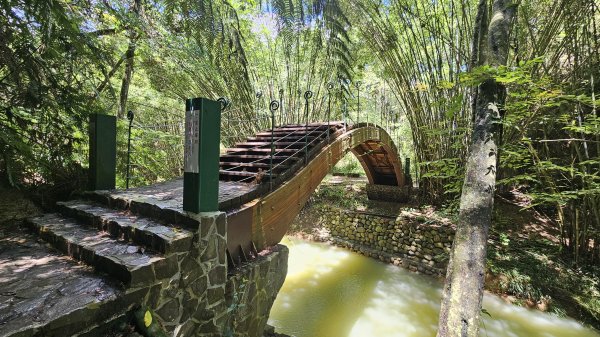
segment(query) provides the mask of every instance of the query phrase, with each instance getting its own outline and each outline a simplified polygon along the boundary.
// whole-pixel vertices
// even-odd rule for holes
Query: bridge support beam
[[[366,184],[366,189],[367,195],[370,200],[374,200],[394,202],[407,202],[410,197],[410,192],[411,190],[409,186],[401,186],[403,187],[396,186],[382,185],[370,184]]]
[[[220,124],[221,116],[220,103],[204,98],[195,98],[186,100],[184,166],[183,210],[194,213],[218,211],[219,168],[220,136]]]

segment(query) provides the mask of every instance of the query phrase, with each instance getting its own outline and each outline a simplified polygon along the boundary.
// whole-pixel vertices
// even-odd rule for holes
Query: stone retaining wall
[[[160,281],[150,288],[146,300],[142,302],[142,307],[151,311],[154,318],[158,320],[170,336],[178,337],[197,336],[222,336],[222,328],[227,318],[227,311],[224,294],[227,277],[226,255],[226,218],[224,213],[216,212],[214,213],[203,213],[198,216],[198,229],[194,235],[189,250],[168,256],[164,259],[165,268],[171,270],[164,275],[173,275],[166,278],[157,272],[156,279]]]
[[[227,324],[223,336],[248,337],[246,336],[257,337],[263,335],[271,308],[280,289],[284,282],[287,272],[287,264],[289,251],[287,247],[279,244],[271,249],[268,255],[260,256],[249,264],[243,266],[227,279],[225,298],[227,310],[229,311]]]
[[[426,274],[438,276],[444,275],[451,246],[455,231],[450,222],[443,219],[436,220],[428,219],[423,216],[405,212],[397,217],[391,217],[366,213],[343,211],[331,208],[325,211],[322,215],[320,221],[329,232],[329,240],[335,244],[374,258]]]
[[[120,313],[123,308],[117,306],[113,307],[119,314],[105,321],[99,321],[78,335],[82,337],[95,337],[111,335],[128,335],[121,330],[123,322],[135,321],[138,330],[147,336],[163,336],[157,330],[163,330],[170,337],[259,337],[263,334],[271,308],[279,290],[284,282],[287,271],[288,248],[282,245],[278,245],[262,252],[260,256],[235,270],[228,276],[226,262],[226,218],[224,213],[202,213],[197,219],[199,228],[190,244],[189,250],[166,256],[163,266],[147,278],[147,283],[134,289],[128,289],[124,297],[135,305],[128,309],[136,312]],[[150,312],[153,324],[145,328],[143,319],[146,312]],[[133,318],[140,313],[141,319]],[[129,336],[139,336],[136,332]]]
[[[396,186],[383,185],[371,184],[367,183],[365,187],[366,192],[369,200],[374,200],[396,202],[405,202],[410,199],[411,193],[413,193],[413,189],[409,186],[400,187]]]
[[[227,275],[226,258],[226,220],[223,212],[214,217],[204,216],[200,218],[200,230],[195,238],[191,251],[179,263],[179,270],[173,278],[162,282],[155,294],[151,294],[150,299],[156,299],[155,303],[149,303],[150,307],[155,307],[154,313],[171,336],[178,337],[196,337],[200,336],[211,337],[258,337],[262,336],[273,303],[285,279],[287,271],[288,248],[282,245],[278,245],[260,253],[260,256]],[[174,260],[173,267],[178,267]]]

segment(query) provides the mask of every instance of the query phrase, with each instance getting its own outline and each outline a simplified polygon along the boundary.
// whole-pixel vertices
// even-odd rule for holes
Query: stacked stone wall
[[[136,312],[121,313],[123,308],[114,307],[120,313],[105,321],[100,321],[77,335],[83,337],[97,337],[111,335],[121,335],[120,330],[123,322],[135,320],[138,330],[149,336],[162,336],[151,330],[163,330],[167,336],[178,337],[259,337],[263,335],[272,305],[285,279],[287,272],[288,248],[280,244],[262,252],[260,256],[234,270],[228,275],[226,261],[226,219],[224,213],[204,213],[198,217],[198,228],[187,248],[166,256],[165,260],[146,277],[146,283],[134,288],[128,289],[123,297],[134,306],[128,309]],[[144,316],[148,310],[152,318],[152,326],[145,327]],[[140,336],[136,333],[130,336]]]
[[[287,272],[287,264],[289,251],[287,247],[282,245],[278,245],[270,249],[271,251],[264,256],[260,256],[251,263],[243,266],[228,277],[225,296],[227,310],[229,311],[224,336],[247,337],[247,336],[256,337],[263,335],[271,308],[280,289],[284,282]]]
[[[450,222],[443,219],[428,219],[421,215],[405,213],[397,217],[392,217],[360,212],[343,211],[331,208],[325,211],[320,220],[329,232],[329,240],[335,244],[374,258],[426,274],[440,276],[444,275],[455,230]]]
[[[198,229],[195,233],[189,248],[180,253],[169,255],[163,262],[163,272],[155,271],[155,276],[158,281],[155,285],[151,286],[145,299],[142,303],[142,310],[150,310],[153,316],[171,336],[183,337],[188,336],[222,336],[222,328],[227,319],[227,313],[224,294],[227,277],[226,251],[226,219],[224,213],[204,213],[198,216]]]
[[[177,247],[170,247],[169,253],[163,254],[164,258],[149,268],[140,267],[131,271],[133,279],[139,280],[128,287],[120,285],[118,296],[85,308],[79,314],[67,315],[56,321],[15,335],[24,336],[59,335],[85,337],[125,336],[141,336],[136,332],[129,332],[123,327],[133,321],[137,326],[137,330],[148,336],[191,337],[223,337],[223,329],[230,313],[227,309],[225,294],[227,279],[226,244],[226,217],[224,212],[201,213],[196,217],[197,227],[190,239],[179,242]],[[89,290],[103,296],[100,286]],[[146,313],[149,313],[150,320],[146,321]],[[73,325],[73,331],[68,330]]]
[[[174,276],[161,282],[156,287],[156,292],[150,292],[148,307],[155,308],[154,314],[161,322],[170,335],[179,337],[196,336],[257,337],[262,336],[274,301],[285,279],[287,271],[288,248],[282,245],[277,245],[248,263],[241,266],[228,275],[226,263],[226,218],[221,212],[218,216],[208,216],[204,214],[200,219],[200,228],[194,237],[191,250],[171,262],[173,268],[179,268]]]

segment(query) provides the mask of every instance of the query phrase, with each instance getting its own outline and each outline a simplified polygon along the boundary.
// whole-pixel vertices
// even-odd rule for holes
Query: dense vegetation
[[[271,99],[283,100],[278,122],[300,122],[306,119],[304,92],[310,89],[315,95],[308,101],[308,120],[348,118],[350,122],[370,120],[387,128],[399,142],[402,157],[411,157],[416,164],[414,178],[420,187],[422,200],[456,209],[461,190],[472,122],[473,91],[477,84],[491,78],[507,87],[506,105],[498,110],[503,114],[499,147],[498,192],[505,196],[520,195],[523,207],[533,207],[548,217],[560,233],[561,255],[581,266],[597,265],[600,256],[600,117],[597,100],[600,72],[599,32],[600,6],[596,0],[520,0],[512,34],[507,65],[501,67],[477,66],[472,45],[478,1],[275,0],[271,1],[101,0],[0,0],[0,169],[4,183],[21,188],[67,192],[84,186],[87,161],[87,116],[91,113],[115,114],[119,119],[118,185],[124,186],[128,110],[135,112],[133,135],[133,185],[139,185],[171,178],[182,174],[182,133],[183,99],[191,97],[228,97],[233,104],[223,114],[222,142],[225,147],[251,133],[269,127],[268,104]]]

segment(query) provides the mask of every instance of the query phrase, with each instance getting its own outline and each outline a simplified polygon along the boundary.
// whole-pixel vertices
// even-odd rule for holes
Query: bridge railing
[[[270,116],[265,113],[260,113],[260,109],[257,109],[255,118],[239,120],[235,120],[229,117],[231,114],[226,111],[229,101],[226,99],[220,99],[224,104],[224,109],[222,123],[229,131],[234,123],[245,124],[260,120],[264,121],[270,118],[270,129],[273,137],[273,130],[278,126],[285,123],[285,122],[300,126],[304,126],[306,131],[315,116],[314,111],[311,115],[310,110],[311,105],[309,101],[313,98],[313,92],[309,90],[305,91],[303,95],[304,101],[304,110],[302,114],[299,109],[295,112],[281,104],[283,97],[283,90],[279,89],[280,100],[272,100],[269,106]],[[328,143],[330,140],[331,126],[331,105],[332,93],[334,86],[330,83],[327,87],[327,101],[326,118],[318,118],[314,121],[327,122],[328,128],[311,141],[308,141],[309,137],[314,136],[315,131],[305,132],[304,139],[298,139],[281,149],[275,151],[274,137],[271,138],[270,146],[272,150],[270,154],[271,159],[268,170],[261,173],[268,175],[271,183],[275,171],[302,152],[304,152],[305,164],[307,163],[309,149],[321,136],[325,135]],[[360,85],[358,85],[357,101],[357,117],[356,121],[350,117],[347,101],[344,101],[343,107],[341,115],[345,130],[349,121],[356,123],[360,120]],[[273,157],[287,150],[301,142],[305,142],[303,146],[290,155],[284,161],[277,164],[273,164]],[[250,182],[256,179],[255,177],[248,177],[237,181],[242,182]],[[239,134],[230,137],[238,141],[244,140]],[[224,170],[227,171],[234,171],[241,166],[235,166]],[[265,145],[247,148],[249,152]],[[249,164],[256,163],[264,159],[259,159],[243,164]],[[283,139],[295,132],[290,131],[287,135],[283,135]],[[262,94],[259,91],[255,97],[260,98]],[[265,126],[262,130],[268,129]]]
[[[271,185],[272,183],[275,170],[287,164],[300,153],[306,153],[313,144],[323,136],[330,134],[329,130],[320,131],[312,129],[304,135],[308,136],[302,139],[298,139],[291,142],[283,148],[275,149],[275,142],[272,140],[269,144],[272,150],[269,152],[270,164],[268,169],[261,173],[268,177]],[[273,159],[276,155],[284,154],[288,157],[274,165]],[[255,181],[257,177],[247,177],[236,181],[243,183],[249,183]],[[302,147],[291,153],[284,151],[290,149],[297,144],[303,144]],[[237,166],[233,166],[221,171],[234,171],[243,167],[241,164]],[[258,163],[264,160],[264,158],[254,160],[244,163],[244,165]],[[293,135],[295,131],[290,131],[290,132],[281,136],[282,138]],[[261,148],[265,148],[261,146],[246,148],[250,151]],[[307,138],[315,136],[312,140],[308,141]]]
[[[331,122],[332,103],[334,86],[329,83],[326,95],[322,97],[322,102],[326,101],[325,112],[309,113],[312,106],[310,100],[313,96],[311,91],[304,91],[304,109],[295,109],[283,104],[283,90],[279,90],[279,100],[272,100],[269,106],[265,107],[260,104],[258,92],[254,113],[249,114],[242,112],[241,108],[232,106],[229,100],[221,98],[223,109],[221,115],[221,143],[227,147],[244,140],[259,130],[273,129],[279,126],[290,123],[307,126],[312,119],[318,119],[323,122]],[[163,151],[175,154],[183,153],[184,136],[183,132],[184,120],[180,116],[176,119],[150,125],[140,123],[132,117],[129,121],[127,143],[127,150],[123,151],[122,143],[120,153],[125,153],[126,159],[124,179],[126,188],[137,185],[151,182],[152,176],[159,176],[152,173],[153,167],[148,167],[149,159],[142,156],[153,155],[150,151],[144,155],[144,148],[155,143]],[[352,96],[356,102],[354,111],[350,112],[348,108],[348,100],[343,99],[341,116],[344,124],[356,124],[362,122],[373,123],[368,114],[361,111],[361,96],[360,81],[356,85],[356,96]],[[399,132],[394,132],[397,123],[382,111],[378,125],[385,128],[394,138],[399,139]],[[271,164],[264,174],[268,174],[270,181],[274,172],[283,163]],[[169,156],[169,162],[182,167],[182,156]],[[303,151],[306,159],[310,145],[306,134],[304,146],[293,154]],[[169,178],[171,174],[177,175],[183,172],[179,169],[164,175],[160,178]],[[295,140],[292,145],[286,146],[286,150],[297,145],[302,140]],[[255,177],[248,177],[241,182],[250,182]],[[277,104],[278,108],[272,109],[273,101]],[[123,160],[119,160],[119,165],[123,166]],[[270,157],[281,153],[275,152]],[[237,168],[227,168],[232,171]],[[305,110],[299,115],[300,110]],[[273,142],[269,145],[273,147]]]

